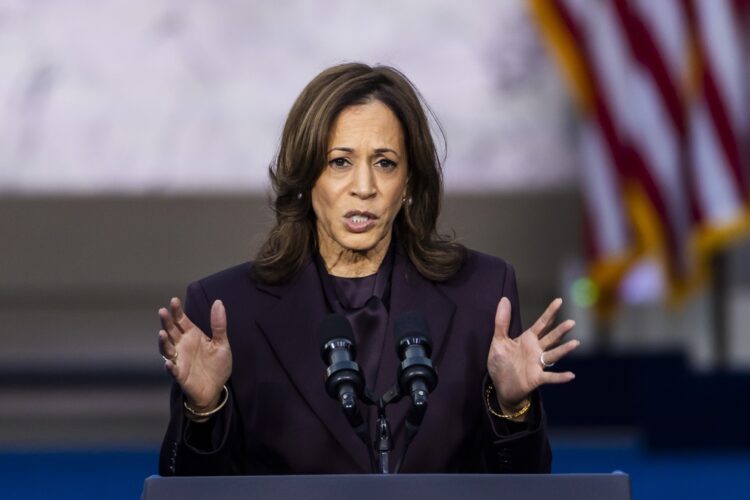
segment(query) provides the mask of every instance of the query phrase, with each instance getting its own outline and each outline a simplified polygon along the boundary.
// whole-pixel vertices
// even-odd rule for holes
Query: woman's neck
[[[391,234],[381,240],[372,249],[360,251],[348,249],[340,245],[331,238],[319,232],[318,238],[319,244],[319,252],[329,274],[339,277],[362,277],[375,274],[384,260],[390,245],[391,239]]]

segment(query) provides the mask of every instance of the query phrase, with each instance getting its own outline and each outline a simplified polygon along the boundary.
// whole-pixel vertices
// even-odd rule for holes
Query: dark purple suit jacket
[[[209,315],[212,302],[220,298],[226,306],[229,340],[233,355],[233,371],[229,382],[230,398],[226,407],[206,424],[194,424],[184,418],[180,387],[172,387],[171,417],[161,450],[159,473],[163,475],[364,473],[371,471],[366,449],[349,426],[337,402],[328,397],[323,385],[325,366],[320,357],[317,329],[327,310],[315,264],[310,260],[289,284],[266,286],[253,279],[250,263],[236,266],[189,285],[185,306],[187,315],[205,332],[210,332]],[[430,396],[429,407],[418,435],[410,445],[401,472],[550,472],[551,455],[538,393],[534,394],[530,424],[512,425],[488,414],[484,400],[487,353],[493,334],[496,306],[503,295],[512,302],[511,336],[519,335],[521,330],[516,284],[512,268],[500,259],[472,251],[461,270],[445,283],[430,282],[419,274],[401,249],[397,249],[392,272],[389,324],[377,381],[366,381],[378,396],[394,385],[399,361],[390,343],[394,318],[407,311],[418,311],[427,319],[433,340],[433,361],[439,373],[439,384]],[[387,410],[394,438],[393,464],[404,446],[404,421],[410,404],[407,397]]]

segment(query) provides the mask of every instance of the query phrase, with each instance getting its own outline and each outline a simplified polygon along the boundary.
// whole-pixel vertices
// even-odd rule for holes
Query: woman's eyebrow
[[[376,148],[373,153],[376,154],[391,153],[400,158],[400,154],[393,149],[389,148]],[[334,151],[340,151],[348,153],[353,153],[355,148],[345,147],[334,147],[327,151],[327,155]]]
[[[375,155],[376,154],[381,154],[389,152],[400,158],[400,156],[398,152],[390,148],[378,148],[374,150]]]

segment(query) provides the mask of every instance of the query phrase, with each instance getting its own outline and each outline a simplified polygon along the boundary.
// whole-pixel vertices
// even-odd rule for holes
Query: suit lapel
[[[442,357],[442,350],[449,332],[456,306],[436,285],[423,277],[411,263],[401,247],[397,248],[391,280],[390,312],[384,350],[374,390],[378,396],[382,395],[396,383],[397,372],[400,362],[394,348],[395,342],[393,325],[396,319],[406,312],[415,311],[420,313],[425,319],[429,327],[433,343],[432,360],[439,374],[439,364]],[[404,422],[411,405],[405,402],[387,408],[387,415],[394,435]]]
[[[275,307],[270,307],[259,316],[257,323],[298,392],[321,422],[358,465],[365,471],[369,471],[369,462],[364,444],[360,441],[350,427],[337,402],[327,395],[324,385],[325,365],[321,359],[319,349],[318,326],[326,314],[327,309],[316,268],[313,263],[309,262],[294,282],[286,286],[258,287],[269,293],[279,296],[279,300]]]

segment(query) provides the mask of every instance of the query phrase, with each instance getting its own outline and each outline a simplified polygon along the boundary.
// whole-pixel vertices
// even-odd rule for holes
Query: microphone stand
[[[393,448],[392,436],[391,435],[390,426],[385,413],[386,404],[383,398],[379,398],[377,405],[378,412],[377,429],[377,438],[374,445],[377,455],[377,467],[376,472],[380,474],[389,474],[389,455]]]
[[[380,474],[390,474],[389,455],[393,448],[393,442],[390,429],[390,425],[386,416],[386,408],[389,404],[396,403],[401,400],[403,396],[398,383],[390,389],[379,399],[377,404],[378,408],[377,439],[374,445],[377,452],[377,459],[378,467],[376,472]],[[397,473],[400,466],[400,460],[397,469],[393,472]],[[406,447],[411,439],[407,438]]]
[[[381,397],[376,400],[374,394],[368,389],[364,389],[361,400],[368,405],[376,406],[378,414],[376,428],[376,440],[371,441],[369,429],[356,404],[356,399],[342,398],[341,403],[342,410],[355,433],[367,447],[372,471],[379,474],[390,474],[390,453],[393,449],[393,440],[390,425],[386,413],[387,405],[399,402],[404,396],[398,384],[396,384]],[[406,438],[404,449],[393,473],[398,473],[409,446],[418,431],[427,408],[427,400],[428,390],[417,392],[418,397],[413,400],[411,409],[405,422]]]
[[[375,471],[376,467],[373,458],[373,444],[368,426],[362,416],[356,403],[356,397],[351,401],[341,401],[342,410],[355,433],[365,445],[367,447],[371,470]],[[375,405],[377,404],[372,393],[369,389],[365,388],[362,395],[362,401],[369,405]]]

